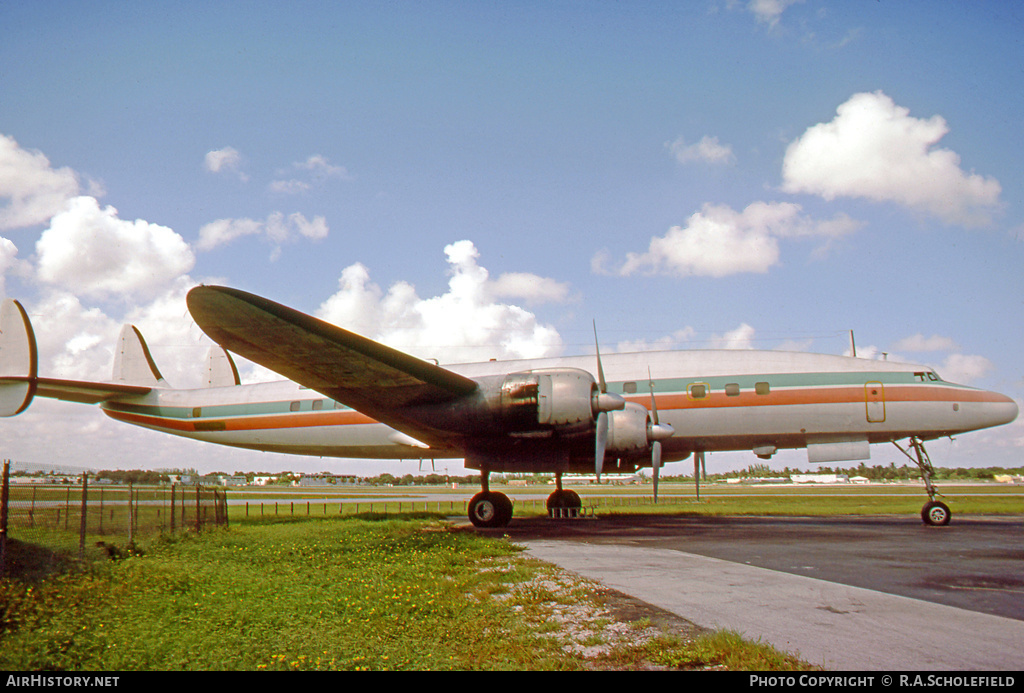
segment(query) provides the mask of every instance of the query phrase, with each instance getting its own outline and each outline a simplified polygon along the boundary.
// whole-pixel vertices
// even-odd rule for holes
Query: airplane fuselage
[[[645,407],[651,407],[651,386],[662,422],[674,426],[675,434],[663,442],[664,461],[682,460],[694,452],[745,450],[767,457],[780,448],[806,448],[812,461],[868,458],[867,445],[914,436],[927,440],[1006,423],[1017,417],[1017,403],[1000,394],[943,381],[931,368],[909,364],[794,352],[731,350],[696,350],[603,355],[608,391]],[[592,428],[577,435],[541,430],[511,435],[485,416],[467,419],[477,442],[471,451],[429,445],[290,380],[278,382],[187,390],[156,389],[143,396],[114,399],[103,404],[104,411],[114,419],[204,441],[252,449],[317,456],[388,459],[437,459],[466,457],[468,466],[490,470],[589,471],[593,468]],[[446,369],[481,382],[499,381],[510,373],[532,373],[554,368],[592,370],[594,357],[560,358],[450,365]],[[645,456],[610,452],[609,465],[628,470],[651,464]],[[488,443],[488,428],[494,432],[494,445]]]

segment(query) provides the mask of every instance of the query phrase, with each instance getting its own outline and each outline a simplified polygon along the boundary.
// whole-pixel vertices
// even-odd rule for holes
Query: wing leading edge
[[[375,419],[434,444],[448,442],[442,432],[427,430],[408,414],[410,409],[418,406],[442,404],[473,393],[479,385],[473,380],[264,298],[235,289],[216,286],[199,286],[188,292],[187,301],[190,312],[198,325],[218,344],[293,381],[353,408]]]

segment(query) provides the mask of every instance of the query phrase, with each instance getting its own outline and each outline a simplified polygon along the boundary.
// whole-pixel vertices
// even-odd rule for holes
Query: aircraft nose
[[[990,392],[991,398],[991,402],[989,408],[989,414],[992,420],[991,426],[1008,424],[1014,421],[1017,417],[1019,413],[1019,408],[1016,402],[1009,397],[995,392]]]

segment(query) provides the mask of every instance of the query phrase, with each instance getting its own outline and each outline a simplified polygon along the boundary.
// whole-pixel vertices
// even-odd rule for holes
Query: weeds
[[[629,625],[610,618],[591,586],[545,565],[522,557],[519,549],[506,541],[452,529],[437,520],[375,520],[348,518],[251,524],[147,543],[144,552],[35,580],[0,580],[0,670],[479,670],[618,668],[705,666],[706,661],[727,667],[788,665],[783,656],[732,661],[715,649],[740,650],[735,641],[690,645],[682,639],[668,640],[649,624]]]

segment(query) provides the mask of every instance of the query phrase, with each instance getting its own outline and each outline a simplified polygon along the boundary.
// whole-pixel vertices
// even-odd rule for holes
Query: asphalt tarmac
[[[1024,518],[954,517],[949,527],[927,527],[916,517],[712,517],[637,515],[574,520],[516,519],[502,531],[532,555],[672,613],[704,628],[730,628],[833,671],[1024,671]]]

